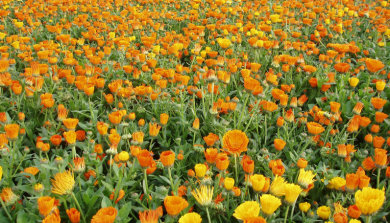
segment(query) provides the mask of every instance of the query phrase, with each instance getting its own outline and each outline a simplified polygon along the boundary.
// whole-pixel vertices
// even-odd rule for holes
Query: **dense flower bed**
[[[389,221],[390,171],[388,153],[390,146],[390,86],[390,1],[330,0],[254,0],[165,0],[1,0],[0,8],[0,222],[90,222],[94,223],[131,222],[247,222],[372,222]]]

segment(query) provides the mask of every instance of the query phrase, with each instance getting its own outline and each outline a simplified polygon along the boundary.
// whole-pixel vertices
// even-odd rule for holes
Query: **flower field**
[[[390,222],[390,208],[390,118],[390,1],[348,0],[182,0],[1,0],[0,8],[0,222],[86,223],[167,222],[191,223],[206,222],[320,222],[350,223]]]

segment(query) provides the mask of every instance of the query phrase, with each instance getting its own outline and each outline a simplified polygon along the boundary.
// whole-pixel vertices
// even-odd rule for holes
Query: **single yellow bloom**
[[[265,194],[261,196],[260,199],[262,210],[263,213],[269,216],[273,214],[281,205],[281,199],[269,194]]]
[[[307,187],[315,181],[313,179],[315,176],[311,170],[305,171],[304,169],[300,169],[300,172],[298,178],[298,184],[304,188],[304,189],[309,188]]]
[[[72,191],[74,187],[75,182],[73,172],[69,171],[64,171],[66,172],[57,173],[51,181],[52,183],[52,193],[54,193],[60,195],[68,194],[72,193]]]
[[[285,201],[289,204],[291,205],[295,203],[298,197],[302,191],[302,188],[298,185],[290,183],[286,184],[285,184],[284,188],[285,192]]]
[[[195,169],[196,176],[199,178],[203,178],[205,175],[207,170],[207,166],[203,164],[196,164],[194,169]]]
[[[320,206],[317,210],[317,214],[321,219],[326,220],[328,219],[331,213],[331,209],[329,207],[325,206]]]
[[[192,191],[192,194],[197,201],[201,206],[209,206],[212,202],[213,193],[214,187],[202,185],[200,188],[200,189],[201,190],[197,189],[194,191]]]
[[[351,87],[356,87],[359,82],[359,79],[355,77],[351,77],[353,78],[349,78],[349,83]]]
[[[229,177],[226,177],[224,180],[224,185],[225,189],[229,191],[232,190],[233,186],[234,188],[234,183],[235,183],[234,179]]]
[[[202,218],[201,217],[198,213],[192,212],[193,213],[188,213],[179,218],[179,223],[200,223],[202,222]]]
[[[311,205],[310,203],[306,202],[301,202],[303,203],[299,203],[299,209],[303,212],[305,213],[310,209]]]
[[[274,180],[273,180],[271,184],[270,189],[271,194],[275,195],[276,196],[280,197],[285,195],[285,192],[284,187],[286,183],[284,178],[279,176],[276,176]]]
[[[235,210],[233,215],[236,219],[244,221],[246,219],[259,216],[260,210],[260,204],[255,201],[246,201],[238,206]]]
[[[250,175],[250,179],[252,186],[252,187],[255,192],[259,192],[263,190],[266,180],[264,176],[259,174],[255,174],[251,176]]]
[[[355,200],[356,204],[363,215],[369,215],[373,214],[379,210],[382,206],[384,202],[385,198],[385,191],[383,190],[376,189],[369,187],[365,187],[361,190],[358,190],[355,194]]]

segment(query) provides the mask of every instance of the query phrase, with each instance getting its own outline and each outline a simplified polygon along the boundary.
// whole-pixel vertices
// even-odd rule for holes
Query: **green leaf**
[[[108,197],[104,196],[102,200],[101,207],[103,208],[107,207],[112,206],[112,202],[111,201]]]
[[[102,184],[111,192],[114,190],[111,184],[108,183],[104,181],[102,181]]]
[[[127,202],[129,203],[124,204],[120,210],[119,209],[118,216],[122,219],[130,220],[129,219],[129,215],[132,208],[132,206],[131,202]]]

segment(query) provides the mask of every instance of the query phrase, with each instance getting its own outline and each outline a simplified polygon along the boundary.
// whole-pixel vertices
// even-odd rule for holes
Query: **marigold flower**
[[[59,223],[61,222],[60,213],[59,215],[59,211],[60,210],[56,209],[55,210],[43,219],[42,223]]]
[[[160,206],[156,209],[152,210],[151,209],[143,211],[144,212],[139,212],[139,219],[141,222],[142,223],[158,223],[158,219],[163,215],[163,211],[162,206]]]
[[[151,155],[150,151],[144,149],[138,152],[140,153],[137,154],[137,158],[141,166],[141,167],[146,168],[150,167],[152,165],[153,159],[152,155]]]
[[[383,107],[387,102],[387,100],[385,99],[380,98],[376,97],[372,97],[371,99],[371,103],[375,109],[379,110],[379,109],[383,108]]]
[[[217,157],[218,153],[218,149],[212,148],[207,148],[204,153],[205,155],[206,161],[211,164],[215,163],[215,161]]]
[[[353,78],[349,78],[349,80],[348,80],[351,87],[356,87],[359,82],[359,79],[355,77],[351,77]]]
[[[212,201],[213,193],[214,189],[215,188],[208,185],[206,186],[201,184],[200,189],[196,189],[191,192],[194,197],[201,206],[207,206],[211,205]]]
[[[207,170],[207,166],[203,164],[196,164],[194,169],[195,169],[196,176],[199,178],[203,178],[205,175]]]
[[[301,187],[295,184],[294,184],[289,183],[284,185],[285,200],[287,203],[291,205],[295,203],[298,197],[302,191]]]
[[[283,150],[284,146],[285,148],[286,142],[284,140],[280,139],[275,139],[274,142],[274,146],[277,151],[279,151]]]
[[[80,221],[80,213],[77,209],[73,208],[71,208],[66,210],[67,215],[71,223],[79,223]]]
[[[346,180],[343,178],[339,177],[335,177],[330,180],[328,185],[326,186],[330,189],[341,190],[346,184]]]
[[[225,133],[225,135],[223,137],[223,148],[229,152],[230,153],[232,153],[236,155],[240,155],[241,152],[243,152],[247,151],[247,146],[249,142],[249,140],[245,133],[239,130],[232,130]]]
[[[74,131],[79,121],[77,118],[67,118],[62,121],[66,128],[70,131]]]
[[[321,133],[326,130],[322,127],[322,125],[321,124],[314,122],[310,122],[306,123],[308,131],[310,134],[315,135],[321,134]]]
[[[218,135],[217,135],[213,133],[209,133],[207,136],[203,137],[204,141],[206,142],[207,146],[211,146],[210,147],[214,145],[219,139]]]
[[[298,178],[298,184],[304,188],[304,189],[309,188],[307,187],[315,181],[313,179],[315,176],[311,170],[305,171],[304,169],[300,169],[299,175]]]
[[[8,187],[4,187],[6,188],[3,188],[0,194],[0,199],[2,199],[5,203],[8,206],[14,204],[19,198],[12,190],[12,189]]]
[[[261,196],[260,199],[262,210],[263,213],[269,216],[273,214],[279,207],[282,204],[280,199],[272,195],[268,194],[265,194]]]
[[[378,168],[382,168],[382,169],[386,168],[387,164],[387,150],[383,149],[377,149],[379,148],[375,149],[375,157],[374,155],[375,164]]]
[[[17,124],[8,124],[4,126],[4,130],[6,133],[6,135],[9,140],[15,140],[17,139],[19,134],[19,130],[20,126]]]
[[[306,168],[306,167],[308,163],[308,161],[303,158],[300,158],[299,160],[298,158],[297,165],[300,169],[301,168]]]
[[[156,137],[158,134],[161,128],[161,126],[160,126],[156,123],[153,124],[149,123],[149,135],[152,137]]]
[[[65,171],[63,172],[57,173],[54,177],[54,179],[51,179],[52,185],[52,193],[54,193],[60,195],[68,194],[72,193],[74,186],[75,182],[73,172],[69,171]]]
[[[227,177],[224,179],[224,188],[229,191],[233,189],[234,185],[235,182],[233,178]]]
[[[368,58],[367,59],[366,57],[365,62],[367,68],[370,72],[374,73],[384,68],[384,64],[379,60]]]
[[[188,207],[188,203],[184,198],[177,196],[166,196],[164,200],[164,205],[166,210],[169,215],[174,216],[178,215],[181,211]]]
[[[223,171],[227,169],[229,165],[230,162],[228,157],[226,153],[219,153],[216,158],[216,165],[217,169],[220,169],[218,170]]]
[[[285,195],[285,192],[284,187],[286,183],[284,178],[279,176],[276,176],[272,182],[270,186],[270,193],[276,196],[280,197]]]
[[[175,159],[175,153],[169,150],[170,151],[165,151],[160,154],[160,159],[161,163],[165,166],[163,167],[169,167],[173,166]]]
[[[258,202],[254,201],[247,201],[236,207],[236,208],[233,215],[236,219],[244,221],[252,217],[256,217],[259,215],[260,211],[260,206]]]
[[[201,217],[198,213],[194,212],[190,212],[192,213],[188,213],[179,218],[179,223],[200,223],[202,222],[202,218]]]
[[[358,190],[355,194],[355,201],[357,206],[363,215],[371,215],[377,212],[382,206],[384,202],[385,198],[385,191],[383,190],[375,189],[370,187],[366,187],[361,190]]]
[[[358,206],[354,204],[354,205],[349,206],[348,209],[348,216],[352,217],[350,218],[358,219],[360,217],[361,213],[361,212],[358,207]]]
[[[48,215],[57,208],[56,203],[56,199],[48,196],[42,196],[44,197],[39,197],[37,203],[38,201],[38,209],[40,214],[45,217]]]
[[[258,174],[255,174],[250,176],[250,181],[252,185],[253,190],[256,192],[261,192],[263,189],[266,182],[266,178],[262,175]]]
[[[142,144],[144,139],[144,133],[142,132],[134,132],[132,135],[132,142],[136,144]]]
[[[91,223],[114,223],[115,220],[118,213],[118,211],[113,207],[105,207],[107,208],[102,208],[95,214],[91,220]]]
[[[72,145],[73,144],[77,143],[76,142],[77,135],[76,132],[72,131],[67,131],[69,132],[64,132],[63,135],[67,143]]]
[[[321,219],[325,220],[329,219],[331,212],[331,211],[330,207],[326,206],[320,206],[317,210],[317,214]]]
[[[302,202],[304,203],[299,203],[299,208],[301,211],[306,213],[310,208],[311,206],[311,204],[307,202]]]
[[[165,113],[161,113],[163,114],[160,114],[160,124],[162,125],[166,125],[168,121],[169,117],[169,115]]]

